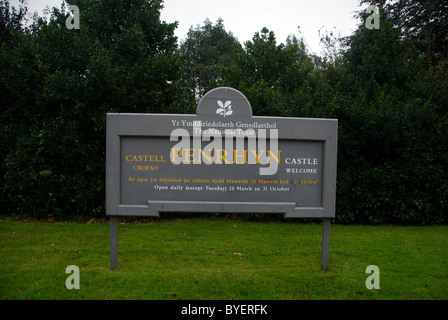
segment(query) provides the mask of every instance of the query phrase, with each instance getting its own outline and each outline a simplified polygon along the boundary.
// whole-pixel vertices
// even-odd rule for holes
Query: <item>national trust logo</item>
[[[224,118],[229,115],[232,115],[233,111],[232,112],[231,101],[226,101],[224,104],[223,102],[218,100],[217,103],[219,107],[218,108],[216,111],[216,113],[223,116]]]

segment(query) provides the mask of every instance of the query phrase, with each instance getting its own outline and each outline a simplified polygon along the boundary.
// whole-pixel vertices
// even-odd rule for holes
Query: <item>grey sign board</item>
[[[111,244],[117,242],[112,233],[117,216],[158,216],[160,212],[266,213],[284,213],[285,218],[323,218],[329,238],[329,220],[335,216],[337,140],[337,119],[325,119],[266,117],[253,116],[249,101],[242,93],[232,88],[223,87],[212,90],[201,99],[195,115],[169,114],[139,114],[107,113],[106,172],[106,210],[111,219]]]

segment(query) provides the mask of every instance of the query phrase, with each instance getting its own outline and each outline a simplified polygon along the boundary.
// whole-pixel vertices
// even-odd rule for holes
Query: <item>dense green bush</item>
[[[448,185],[446,178],[448,148],[446,118],[442,119],[428,104],[417,100],[412,100],[402,103],[402,108],[391,108],[378,110],[374,107],[367,107],[369,103],[361,99],[357,101],[353,100],[350,105],[337,104],[327,116],[339,119],[338,177],[337,190],[337,221],[348,223],[404,223],[421,224],[446,223],[448,198],[447,197]]]
[[[342,66],[337,70],[330,70],[329,80],[330,92],[336,99],[325,110],[328,116],[338,118],[340,126],[338,166],[337,212],[339,221],[350,223],[397,223],[430,224],[447,222],[448,192],[448,183],[446,179],[448,160],[448,135],[447,83],[440,80],[438,73],[428,68],[421,56],[414,52],[408,42],[400,37],[400,33],[386,19],[382,19],[380,30],[369,30],[361,26],[349,41],[349,47],[344,54]]]
[[[236,56],[236,64],[230,68],[224,83],[239,89],[247,96],[257,115],[336,118],[339,122],[337,198],[336,221],[340,223],[381,223],[434,224],[447,222],[448,192],[448,182],[446,178],[448,162],[448,151],[447,84],[444,73],[436,69],[427,69],[421,57],[414,52],[407,42],[401,39],[399,30],[395,29],[387,20],[383,18],[380,30],[369,30],[361,26],[349,40],[349,46],[333,63],[319,70],[308,65],[310,61],[297,44],[277,45],[273,33],[265,29],[246,44],[246,51]]]
[[[110,0],[82,0],[75,2],[83,13],[79,30],[66,28],[67,15],[55,8],[49,22],[39,18],[26,35],[15,33],[13,49],[3,44],[0,59],[0,73],[15,101],[2,106],[1,127],[3,173],[1,188],[3,214],[36,217],[74,218],[78,216],[104,216],[105,142],[105,121],[107,112],[173,112],[186,105],[178,95],[179,90],[177,81],[180,77],[181,63],[177,53],[177,39],[173,34],[176,25],[160,22],[161,1],[130,0],[126,1]]]
[[[188,80],[189,66],[188,54],[183,55],[173,35],[175,24],[160,22],[161,1],[131,0],[81,0],[75,3],[82,9],[81,30],[68,30],[65,26],[66,15],[55,9],[49,21],[40,19],[24,34],[13,31],[7,42],[2,41],[0,64],[2,111],[0,115],[1,160],[1,214],[41,218],[73,219],[80,216],[88,218],[104,216],[105,180],[105,116],[107,112],[131,112],[194,113],[195,101],[191,86],[198,78]],[[274,32],[264,28],[235,55],[231,64],[226,52],[226,62],[219,66],[221,59],[211,59],[214,68],[207,68],[207,84],[231,86],[243,92],[250,101],[255,115],[270,116],[335,118],[339,120],[337,200],[336,221],[340,223],[379,223],[434,224],[447,223],[448,191],[448,84],[446,80],[447,62],[441,57],[436,65],[430,64],[420,52],[415,51],[398,30],[389,23],[384,12],[380,30],[369,30],[361,25],[348,40],[346,49],[329,62],[309,55],[302,41],[290,36],[285,44],[277,44]],[[207,28],[198,28],[189,35],[207,44],[220,43],[219,34],[227,41],[231,40],[220,23],[219,32],[207,34]]]

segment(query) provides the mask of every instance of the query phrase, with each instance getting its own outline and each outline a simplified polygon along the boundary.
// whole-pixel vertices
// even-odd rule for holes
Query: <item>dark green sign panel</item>
[[[232,160],[220,150],[217,163],[207,164],[202,161],[203,148],[199,149],[190,148],[185,150],[185,163],[175,164],[171,161],[178,150],[172,147],[176,144],[167,138],[157,137],[122,137],[121,142],[120,167],[120,175],[121,205],[147,205],[148,200],[155,201],[198,201],[235,202],[294,202],[296,207],[322,207],[323,165],[324,142],[280,140],[277,153],[271,157],[271,161],[276,161],[278,166],[276,173],[272,175],[259,175],[259,169],[261,165],[248,163],[249,153],[256,157],[262,152],[257,150],[243,149],[233,149],[233,155]]]

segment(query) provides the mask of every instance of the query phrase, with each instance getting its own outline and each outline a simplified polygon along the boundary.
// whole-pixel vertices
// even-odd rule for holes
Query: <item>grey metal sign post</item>
[[[110,218],[110,268],[118,268],[117,216],[159,216],[159,212],[266,213],[283,213],[285,218],[323,218],[322,269],[328,269],[329,261],[330,224],[335,215],[337,144],[337,119],[262,117],[253,116],[250,104],[246,97],[236,89],[225,87],[211,90],[200,101],[195,115],[169,114],[141,114],[107,113],[106,166],[106,211]]]

